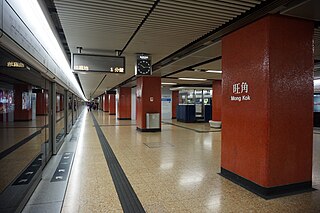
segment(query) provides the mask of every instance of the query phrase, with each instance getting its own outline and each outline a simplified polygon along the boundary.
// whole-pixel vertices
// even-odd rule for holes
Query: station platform
[[[23,212],[146,212],[320,212],[320,173],[318,165],[320,161],[320,135],[317,129],[314,133],[313,164],[313,185],[314,191],[305,193],[266,200],[256,195],[220,176],[221,132],[210,129],[208,123],[186,124],[190,126],[182,126],[174,120],[162,122],[162,132],[140,132],[136,130],[135,121],[125,120],[117,120],[115,116],[99,111],[88,112],[84,110],[70,134],[66,140],[77,140],[76,144],[66,141],[61,148],[57,156],[53,156],[43,174],[45,178],[41,181]],[[52,194],[45,200],[40,188],[47,189],[52,182],[42,183],[51,178],[66,152],[74,153],[73,154],[68,176],[62,184],[54,182],[56,190],[48,193],[59,193],[58,200]]]

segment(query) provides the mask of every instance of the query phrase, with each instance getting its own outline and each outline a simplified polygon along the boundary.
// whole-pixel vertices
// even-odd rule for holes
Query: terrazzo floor
[[[320,212],[320,134],[314,134],[313,187],[318,190],[306,193],[269,200],[265,200],[220,176],[220,158],[221,132],[198,133],[194,131],[176,126],[167,124],[162,124],[162,131],[157,133],[138,132],[133,121],[118,121],[115,117],[100,111],[95,111],[94,114],[99,123],[102,130],[133,188],[146,212]],[[62,212],[123,212],[115,187],[113,182],[90,114],[86,113],[80,138],[63,205]],[[209,124],[199,123],[192,126],[198,129],[207,129]]]

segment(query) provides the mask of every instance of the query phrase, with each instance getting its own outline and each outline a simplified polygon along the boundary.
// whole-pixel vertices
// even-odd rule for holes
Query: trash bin
[[[146,113],[146,129],[159,129],[160,127],[160,113]]]

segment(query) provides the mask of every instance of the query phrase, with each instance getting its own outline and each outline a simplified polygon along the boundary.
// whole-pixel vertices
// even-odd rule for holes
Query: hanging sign
[[[99,72],[120,73],[125,73],[125,57],[117,56],[96,55],[86,54],[73,54],[73,70],[77,72]]]

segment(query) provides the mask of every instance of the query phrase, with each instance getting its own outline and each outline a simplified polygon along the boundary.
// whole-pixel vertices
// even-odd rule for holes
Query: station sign
[[[7,62],[7,67],[22,68],[26,67],[25,66],[24,63],[15,61],[11,61]]]
[[[90,54],[73,54],[73,70],[76,72],[98,72],[119,73],[125,73],[125,57],[119,56],[94,55]]]
[[[232,85],[232,91],[233,95],[231,97],[230,95],[230,100],[233,101],[239,101],[237,102],[246,101],[250,101],[251,99],[251,98],[249,94],[249,86],[247,82],[239,82]]]

